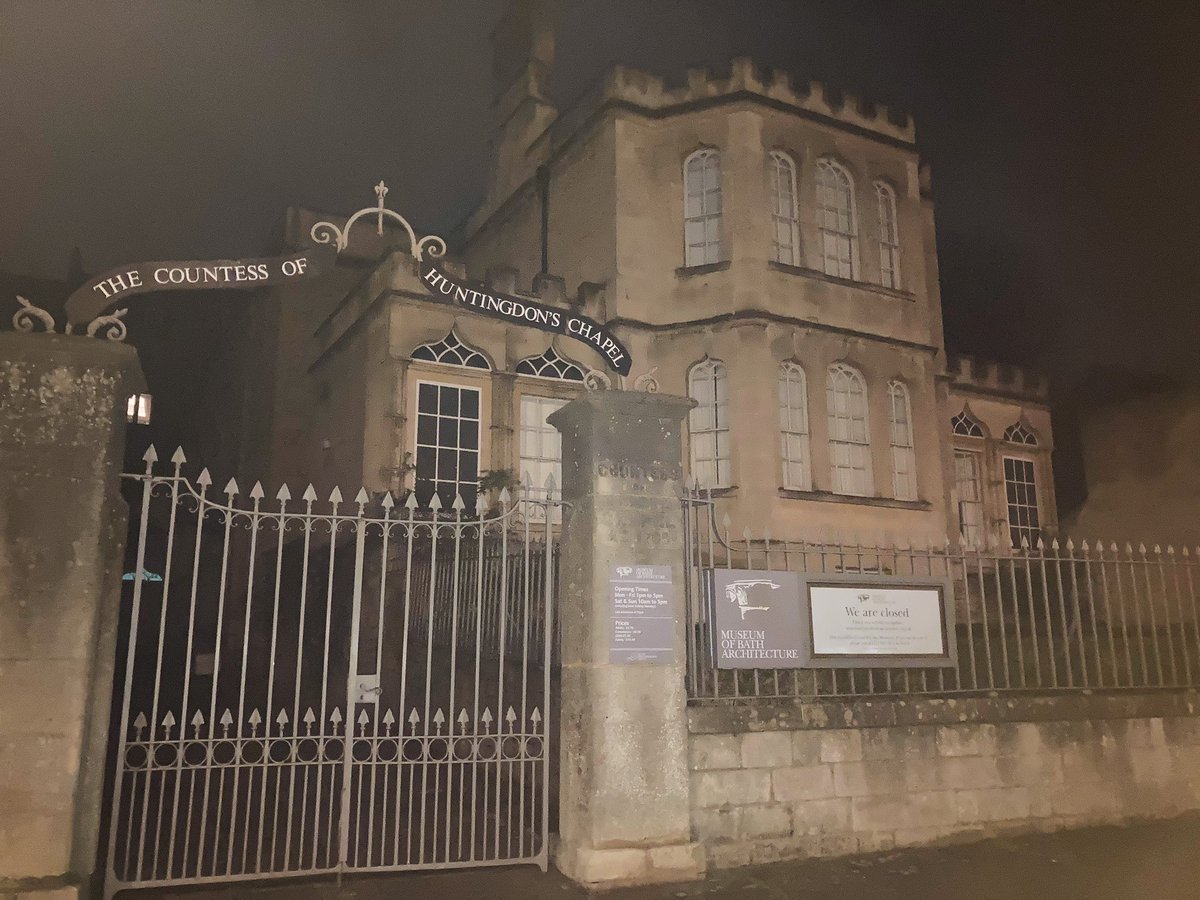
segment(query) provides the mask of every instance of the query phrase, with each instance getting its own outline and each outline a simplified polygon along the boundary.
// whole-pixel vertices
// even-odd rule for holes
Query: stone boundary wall
[[[830,856],[1150,818],[1164,818],[1200,808],[1200,718],[1195,717],[1196,697],[1192,692],[1116,698],[1106,711],[1103,697],[1019,698],[1014,700],[898,701],[904,724],[852,724],[855,704],[843,704],[845,717],[829,716],[830,703],[806,704],[825,712],[802,725],[803,716],[758,716],[746,705],[692,707],[689,712],[692,823],[712,867],[730,867],[794,858]],[[997,701],[1015,719],[1027,704],[1035,721],[1013,721],[994,714]],[[1126,715],[1139,699],[1147,714]],[[888,701],[872,701],[877,719]],[[1048,715],[1056,703],[1061,707],[1058,718]],[[961,720],[975,715],[992,721]]]

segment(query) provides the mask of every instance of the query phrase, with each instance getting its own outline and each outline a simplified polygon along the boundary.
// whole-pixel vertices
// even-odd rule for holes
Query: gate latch
[[[365,704],[376,704],[382,691],[378,672],[371,674],[361,674],[357,676],[358,688],[356,703]]]

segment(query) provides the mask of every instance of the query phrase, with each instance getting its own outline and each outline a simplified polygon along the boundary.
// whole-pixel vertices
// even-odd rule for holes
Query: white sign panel
[[[925,588],[910,587],[892,588],[869,586],[831,586],[810,584],[810,605],[812,625],[813,655],[833,655],[940,656],[946,653],[941,591],[935,587]]]

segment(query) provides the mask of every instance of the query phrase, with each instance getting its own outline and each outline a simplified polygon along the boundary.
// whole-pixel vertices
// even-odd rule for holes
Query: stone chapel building
[[[633,368],[624,388],[650,386],[697,400],[686,427],[688,473],[723,498],[733,521],[784,539],[954,543],[996,551],[1055,531],[1050,455],[1053,444],[1045,381],[1017,370],[949,357],[944,344],[930,174],[920,163],[912,120],[818,83],[802,84],[738,58],[726,76],[693,69],[682,86],[618,66],[569,109],[557,109],[544,88],[553,60],[553,31],[518,3],[496,29],[494,160],[486,196],[466,224],[462,256],[445,268],[502,290],[582,313],[610,327],[632,352]],[[421,284],[402,233],[360,225],[335,274],[306,284],[274,288],[257,339],[273,385],[262,397],[255,457],[268,460],[274,481],[397,491],[413,487],[423,503],[437,490],[445,505],[459,492],[471,507],[481,472],[527,473],[537,486],[558,466],[559,440],[546,416],[584,390],[587,373],[605,368],[599,354],[582,343],[436,302]],[[319,214],[293,208],[284,235],[289,247],[303,247]]]

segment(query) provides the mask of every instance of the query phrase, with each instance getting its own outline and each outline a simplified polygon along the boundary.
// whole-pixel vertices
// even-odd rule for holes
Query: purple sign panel
[[[609,660],[611,664],[647,663],[658,664],[673,664],[675,660],[674,639],[675,625],[671,607],[673,586],[670,566],[647,566],[625,565],[612,567],[610,586],[612,627]]]

